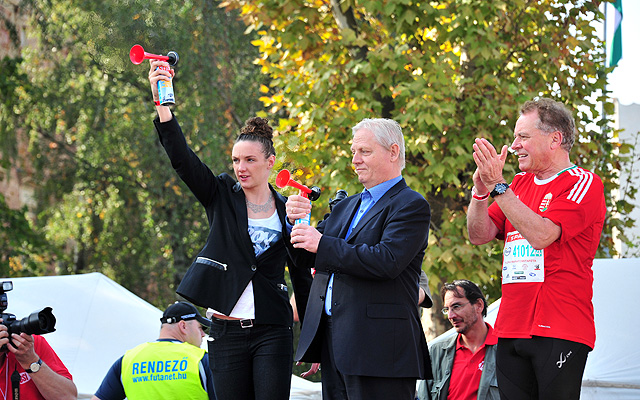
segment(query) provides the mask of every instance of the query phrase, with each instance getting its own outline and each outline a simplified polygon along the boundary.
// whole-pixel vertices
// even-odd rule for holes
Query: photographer
[[[68,370],[48,343],[42,336],[23,333],[9,335],[8,330],[0,317],[0,390],[3,398],[14,398],[12,387],[19,386],[21,399],[42,399],[46,400],[63,399],[77,399],[77,389]]]

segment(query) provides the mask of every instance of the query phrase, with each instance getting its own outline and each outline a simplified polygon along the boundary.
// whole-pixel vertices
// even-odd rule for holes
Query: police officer
[[[204,334],[202,325],[209,326],[209,321],[202,317],[194,306],[185,302],[176,302],[167,308],[161,319],[162,324],[158,341],[144,343],[128,351],[112,365],[92,400],[121,400],[126,398],[130,400],[147,399],[169,400],[174,399],[216,399],[215,395],[208,356],[205,350],[200,348]]]

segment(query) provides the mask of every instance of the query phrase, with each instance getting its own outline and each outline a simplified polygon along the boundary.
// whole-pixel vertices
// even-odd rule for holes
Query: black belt
[[[212,317],[212,321],[217,323],[221,323],[233,326],[239,326],[242,328],[250,328],[254,326],[256,322],[255,323],[255,319],[248,319],[232,320],[222,319],[214,317]]]

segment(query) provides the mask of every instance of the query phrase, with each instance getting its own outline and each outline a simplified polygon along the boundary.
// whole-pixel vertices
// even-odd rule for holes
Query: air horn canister
[[[291,174],[286,168],[280,171],[276,177],[276,187],[283,188],[289,186],[293,187],[302,191],[302,196],[309,198],[312,202],[318,199],[321,193],[320,187],[314,186],[310,188],[295,181],[291,178]],[[306,214],[305,218],[295,220],[295,224],[302,223],[310,224],[310,214]]]
[[[162,61],[167,61],[171,66],[175,66],[178,62],[179,58],[178,54],[174,51],[170,51],[166,56],[158,55],[145,52],[142,46],[135,44],[130,51],[130,58],[131,62],[137,65],[141,63],[145,59],[154,59]],[[157,82],[158,88],[159,101],[160,105],[166,106],[175,104],[175,99],[172,81],[171,79],[169,80],[160,80]],[[162,66],[161,69],[169,71],[170,67]]]

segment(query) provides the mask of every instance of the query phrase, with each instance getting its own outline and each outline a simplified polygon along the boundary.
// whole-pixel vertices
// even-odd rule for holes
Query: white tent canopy
[[[127,350],[143,342],[155,340],[159,332],[161,311],[100,273],[91,273],[82,275],[20,278],[3,278],[13,282],[13,291],[7,292],[8,300],[7,312],[14,314],[19,319],[46,306],[52,307],[56,320],[56,331],[44,336],[70,371],[76,384],[80,398],[92,395],[98,387],[111,364]]]
[[[593,299],[596,328],[596,341],[594,350],[589,354],[582,382],[581,400],[605,399],[610,400],[633,400],[640,399],[640,349],[635,340],[640,330],[640,308],[635,294],[640,282],[640,258],[631,259],[596,259],[593,266],[594,276],[594,290]],[[497,316],[500,299],[488,307],[488,312],[485,320],[493,325]],[[438,337],[429,345],[455,334],[455,330],[451,329]]]
[[[47,306],[52,307],[56,320],[56,331],[44,336],[70,371],[77,387],[80,399],[90,398],[97,389],[114,361],[123,355],[125,351],[144,342],[156,340],[159,333],[162,311],[138,297],[110,279],[99,273],[45,277],[19,278],[2,278],[0,281],[11,280],[15,289],[7,293],[8,305],[6,312],[14,314],[20,319]],[[293,377],[291,399],[308,400],[320,399],[320,384]]]
[[[589,356],[583,377],[581,399],[585,400],[608,399],[616,399],[623,400],[640,399],[640,348],[636,341],[640,327],[640,309],[637,297],[637,292],[640,281],[640,258],[631,259],[599,259],[594,261],[594,293],[593,300],[595,312],[596,332],[596,341],[594,349]]]

